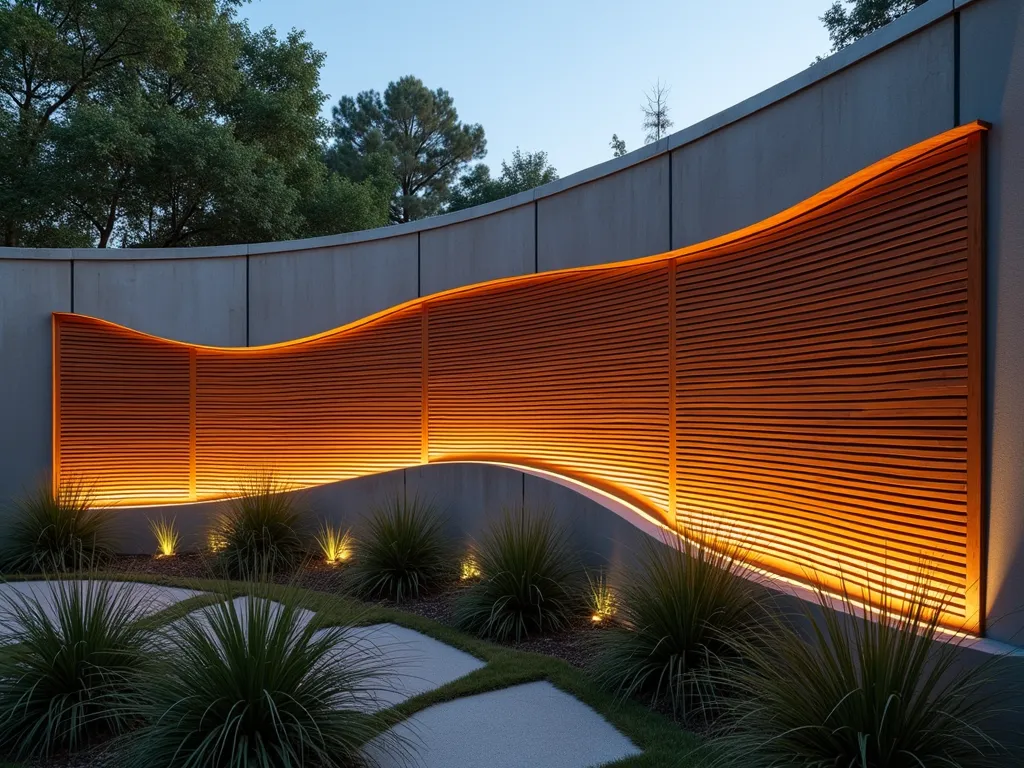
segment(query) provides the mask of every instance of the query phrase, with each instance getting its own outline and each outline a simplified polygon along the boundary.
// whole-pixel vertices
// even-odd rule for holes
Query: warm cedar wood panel
[[[538,464],[569,475],[589,478],[640,496],[661,510],[668,510],[668,284],[665,263],[597,272],[565,273],[544,281],[532,280],[430,303],[428,385],[429,401],[429,454],[432,459],[465,456],[495,456]]]
[[[237,490],[238,480],[255,469],[271,469],[292,485],[310,486],[418,464],[420,456],[421,376],[420,355],[421,313],[413,308],[390,316],[377,324],[303,345],[280,347],[259,352],[197,349],[196,392],[196,491],[198,499],[219,497]]]
[[[955,612],[963,616],[966,580],[967,234],[967,158],[963,141],[905,167],[902,172],[826,206],[813,216],[680,265],[677,270],[677,515],[684,526],[691,517],[708,518],[749,539],[768,565],[798,567],[861,582],[867,565],[876,580],[912,581],[924,566],[936,588],[951,593]]]
[[[685,529],[714,529],[747,542],[753,559],[777,572],[834,585],[840,576],[906,582],[925,564],[934,589],[952,596],[948,624],[964,620],[977,629],[981,548],[980,292],[968,292],[969,275],[982,275],[981,248],[969,222],[979,220],[980,129],[973,125],[916,146],[781,216],[708,244],[632,262],[513,278],[439,294],[326,334],[258,349],[219,349],[162,341],[90,318],[55,314],[55,460],[59,476],[87,478],[105,503],[156,503],[222,497],[250,472],[269,467],[294,486],[307,486],[430,461],[469,459],[518,463],[560,472],[632,500]]]
[[[55,328],[56,362],[59,388],[54,410],[59,450],[55,464],[59,477],[83,479],[94,485],[99,500],[105,503],[131,503],[143,498],[152,503],[189,501],[190,414],[189,350],[83,316],[64,316]]]

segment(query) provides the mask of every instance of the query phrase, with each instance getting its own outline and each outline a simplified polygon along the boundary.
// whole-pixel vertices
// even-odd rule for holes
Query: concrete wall
[[[963,119],[981,118],[993,124],[988,137],[988,217],[987,240],[988,274],[988,321],[989,475],[988,602],[992,636],[1024,645],[1024,300],[1024,86],[1024,5],[1018,0],[988,0],[964,6],[960,14],[960,112]]]
[[[1024,348],[1024,265],[1024,24],[1021,0],[933,0],[837,54],[758,95],[650,146],[506,200],[412,224],[302,241],[193,249],[118,250],[0,249],[0,501],[49,471],[51,430],[50,312],[60,309],[88,313],[166,337],[219,345],[265,344],[326,330],[417,296],[499,277],[645,256],[719,235],[770,216],[894,151],[963,122],[980,118],[991,122],[988,230],[989,268],[990,529],[988,570],[990,615],[1008,617],[994,626],[993,637],[1024,638],[1024,633],[1024,493]],[[451,497],[459,526],[472,527],[474,516],[514,492],[515,476],[432,469],[398,473],[402,483]],[[563,489],[547,488],[542,480],[520,477],[520,497],[569,504]],[[338,504],[359,504],[360,490],[395,481],[390,475],[351,486]],[[126,525],[145,537],[142,515],[125,514]],[[198,522],[210,512],[205,506],[194,513]]]
[[[71,265],[69,261],[0,260],[0,501],[48,478],[52,456],[52,418],[51,311],[71,311]]]
[[[418,234],[348,245],[249,256],[249,345],[258,345],[295,339],[335,328],[418,296]]]
[[[144,332],[194,343],[221,346],[245,346],[247,301],[246,284],[246,260],[244,256],[211,259],[107,261],[76,261],[73,275],[74,311],[115,322]]]
[[[486,216],[422,232],[420,236],[420,295],[424,296],[460,286],[536,272],[536,205],[529,204]]]

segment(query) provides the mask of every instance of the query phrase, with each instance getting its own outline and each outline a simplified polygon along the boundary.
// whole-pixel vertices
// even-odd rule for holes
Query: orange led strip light
[[[952,130],[879,162],[780,215],[714,241],[639,260],[496,280],[415,300],[338,329],[295,341],[253,348],[214,348],[159,339],[90,317],[54,314],[54,477],[86,479],[102,502],[114,505],[163,504],[222,498],[235,491],[241,477],[266,467],[297,488],[431,462],[451,460],[493,461],[535,467],[575,478],[640,505],[681,531],[710,530],[746,541],[753,562],[770,570],[835,587],[843,576],[857,588],[887,582],[896,597],[926,567],[931,589],[950,598],[945,622],[980,630],[982,544],[983,198],[983,125],[976,123]]]

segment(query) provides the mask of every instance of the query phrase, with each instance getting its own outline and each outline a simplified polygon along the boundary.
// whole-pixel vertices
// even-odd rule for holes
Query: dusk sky
[[[659,79],[670,87],[669,102],[674,132],[724,109],[806,68],[816,56],[829,50],[828,36],[819,19],[830,0],[651,0],[642,4],[597,0],[520,0],[514,3],[473,0],[342,2],[335,0],[254,0],[239,11],[256,28],[273,25],[282,35],[292,28],[304,29],[314,45],[328,55],[320,88],[330,95],[324,112],[341,96],[368,89],[383,91],[389,82],[409,73],[419,76],[429,88],[443,87],[453,95],[461,120],[484,125],[488,151],[485,161],[497,170],[517,146],[526,151],[545,150],[561,176],[611,158],[610,137],[617,132],[631,151],[643,143],[641,106],[643,95]]]

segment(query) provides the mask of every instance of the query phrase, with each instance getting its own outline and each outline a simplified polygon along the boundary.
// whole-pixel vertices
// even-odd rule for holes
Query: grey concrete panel
[[[389,472],[296,491],[296,502],[303,516],[305,533],[312,534],[322,521],[344,526],[357,528],[374,505],[403,492],[405,483],[404,470]],[[114,532],[117,538],[119,551],[126,554],[148,554],[156,552],[156,543],[150,528],[150,520],[162,518],[173,519],[182,538],[181,545],[182,551],[195,551],[205,548],[208,541],[208,534],[225,508],[225,501],[214,501],[156,507],[114,508]]]
[[[42,262],[0,260],[0,503],[49,478],[52,456],[52,311],[70,311],[71,295],[71,268],[69,262],[49,261]]]
[[[990,439],[989,472],[988,613],[992,637],[1024,646],[1024,434],[1024,301],[1024,145],[1024,6],[1017,0],[989,0],[964,7],[961,13],[961,115],[963,120],[983,119],[993,124],[987,138],[988,159],[987,238],[988,300],[987,386]]]
[[[827,186],[893,153],[954,127],[955,58],[954,19],[947,18],[864,60],[856,67],[840,71],[820,84],[823,96],[823,182]]]
[[[766,218],[811,196],[823,189],[822,122],[822,90],[813,88],[798,93],[743,120],[676,150],[672,156],[673,248],[683,247],[728,233]]]
[[[527,509],[550,513],[557,522],[567,528],[575,551],[585,566],[592,569],[607,569],[610,583],[615,585],[620,581],[624,572],[635,566],[642,556],[646,545],[653,539],[631,522],[609,510],[597,501],[584,496],[574,490],[541,477],[526,474],[524,500]]]
[[[329,330],[414,298],[418,295],[417,234],[351,245],[249,257],[250,345],[258,345],[290,340]]]
[[[537,206],[538,271],[606,263],[657,254],[669,250],[669,163],[667,154],[600,179],[539,200]]]
[[[436,504],[445,516],[447,523],[447,532],[459,548],[466,549],[471,541],[480,539],[486,531],[491,521],[498,518],[504,509],[521,507],[523,500],[523,473],[512,469],[482,464],[460,463],[439,463],[406,469],[406,490],[411,495],[415,494]]]
[[[845,69],[755,113],[674,151],[672,165],[673,248],[683,247],[740,229],[789,208],[857,171],[896,152],[953,127],[954,82],[953,53],[953,19],[945,19],[861,61],[857,67]]]
[[[74,262],[74,312],[105,319],[140,331],[175,340],[217,346],[246,346],[246,257],[229,258],[141,261],[96,261]]]
[[[451,288],[512,276],[533,273],[535,268],[535,206],[531,204],[489,216],[423,232],[420,237],[420,295],[425,296]]]

